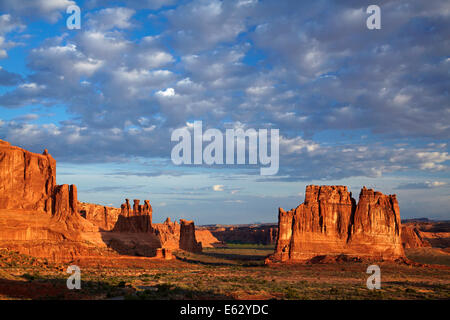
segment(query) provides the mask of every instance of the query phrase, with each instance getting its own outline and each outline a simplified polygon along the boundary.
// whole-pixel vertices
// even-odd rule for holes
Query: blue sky
[[[277,207],[290,209],[303,201],[305,186],[309,184],[348,184],[356,200],[363,185],[391,194],[398,194],[402,218],[421,217],[450,220],[449,138],[450,134],[450,18],[450,4],[446,1],[376,1],[381,9],[381,30],[368,30],[366,8],[373,2],[357,1],[268,1],[246,0],[224,1],[213,0],[193,1],[151,0],[137,1],[0,0],[0,138],[35,152],[47,148],[57,161],[57,183],[77,183],[80,201],[119,206],[125,197],[151,200],[156,222],[166,217],[194,219],[198,224],[272,222],[277,221]],[[271,128],[280,130],[280,169],[276,176],[259,176],[259,166],[174,166],[170,159],[172,130],[189,126],[196,120],[202,120],[204,128]],[[76,3],[81,9],[81,30],[68,30],[66,8]]]

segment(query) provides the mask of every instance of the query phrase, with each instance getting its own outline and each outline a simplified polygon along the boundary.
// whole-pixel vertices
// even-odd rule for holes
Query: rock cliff
[[[196,240],[195,231],[195,226],[193,221],[189,221],[182,219],[180,221],[180,232],[179,245],[180,249],[187,251],[194,252],[202,252],[202,244],[197,242]]]
[[[56,185],[56,162],[46,150],[42,154],[38,154],[27,151],[18,147],[12,146],[7,142],[0,140],[0,209],[19,209],[51,212],[52,208],[52,198],[54,189]]]
[[[402,225],[402,235],[401,233],[403,247],[406,248],[414,248],[427,247],[431,247],[431,245],[429,241],[428,241],[423,237],[421,232],[417,226],[413,225]]]
[[[362,257],[381,259],[395,259],[405,257],[401,241],[401,229],[400,214],[397,200],[395,195],[386,195],[364,187],[361,191],[358,204],[355,201],[346,186],[319,186],[309,185],[306,189],[304,202],[296,208],[286,212],[281,207],[279,211],[278,236],[275,252],[270,259],[277,261],[304,261],[320,255],[338,255],[343,254]]]
[[[109,231],[113,229],[116,223],[121,212],[121,209],[107,206],[82,202],[78,202],[78,210],[81,216],[99,227],[104,231]]]
[[[183,228],[183,233],[177,223],[162,226],[166,233],[154,230],[152,226],[152,207],[147,199],[142,205],[138,199],[134,200],[132,209],[127,199],[120,209],[78,202],[76,185],[56,185],[56,162],[45,149],[42,155],[30,152],[0,140],[0,246],[34,256],[56,261],[70,261],[79,256],[110,254],[133,254],[147,256],[156,256],[158,247],[162,249],[164,259],[172,259],[172,249],[179,249],[181,242],[183,249],[197,252],[202,247],[195,241],[195,228],[193,224]]]

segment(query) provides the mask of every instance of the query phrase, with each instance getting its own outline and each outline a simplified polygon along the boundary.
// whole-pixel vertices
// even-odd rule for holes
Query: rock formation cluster
[[[196,252],[202,251],[201,243],[196,242],[194,222],[181,221],[181,226],[176,223],[152,224],[152,208],[148,199],[141,205],[139,200],[135,199],[132,206],[127,198],[121,209],[79,202],[77,198],[77,189],[75,185],[56,185],[56,162],[46,150],[41,155],[30,152],[0,140],[0,245],[25,253],[58,261],[66,261],[82,255],[97,255],[102,249],[111,248],[120,254],[135,254],[145,256],[160,256],[165,259],[173,259],[172,250],[180,249]]]
[[[367,258],[386,259],[395,259],[405,257],[401,239],[401,223],[398,203],[395,195],[386,195],[371,189],[362,188],[357,205],[346,186],[319,186],[311,185],[306,187],[305,201],[296,208],[286,212],[281,207],[279,210],[278,237],[275,251],[271,259],[277,261],[304,261],[322,255],[338,255],[342,254]]]
[[[169,217],[164,223],[152,223],[153,211],[150,201],[134,199],[132,205],[127,198],[120,208],[109,207],[81,202],[77,198],[77,189],[75,185],[56,185],[56,162],[46,150],[41,155],[30,152],[0,140],[0,243],[3,247],[12,248],[24,253],[56,260],[70,260],[77,256],[98,254],[99,250],[109,248],[120,254],[160,257],[164,259],[172,259],[172,251],[180,249],[199,253],[203,249],[221,241],[255,243],[272,244],[276,238],[276,249],[270,259],[274,261],[301,261],[324,255],[331,256],[343,255],[382,259],[396,259],[405,257],[403,248],[417,248],[431,245],[415,225],[402,227],[398,203],[395,195],[386,195],[365,187],[361,190],[357,204],[346,186],[307,186],[304,203],[289,211],[279,210],[278,229],[273,226],[214,228],[197,230],[193,221],[182,220],[172,222]],[[447,234],[428,232],[427,238],[441,244],[448,240]]]
[[[136,199],[133,200],[133,207],[130,206],[129,199],[126,199],[124,204],[121,205],[121,211],[113,231],[124,232],[152,232],[152,208],[149,202],[149,200],[145,200],[143,205],[140,204],[140,200]]]

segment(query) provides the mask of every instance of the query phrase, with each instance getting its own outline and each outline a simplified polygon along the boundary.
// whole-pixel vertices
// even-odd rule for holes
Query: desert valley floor
[[[264,265],[264,257],[273,252],[273,245],[247,245],[231,244],[224,248],[206,248],[202,253],[176,252],[176,259],[167,261],[143,257],[101,255],[94,257],[84,257],[72,262],[82,269],[82,290],[68,290],[66,286],[68,264],[57,264],[5,250],[0,250],[0,299],[200,299],[450,299],[450,255],[440,248],[424,248],[406,249],[407,257],[421,263],[406,263],[377,262],[381,269],[382,285],[381,290],[368,290],[366,286],[368,262],[340,261],[297,264],[278,264]]]

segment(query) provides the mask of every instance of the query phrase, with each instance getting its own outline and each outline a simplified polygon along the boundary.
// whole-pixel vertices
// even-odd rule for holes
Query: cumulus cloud
[[[224,186],[222,185],[215,185],[211,188],[215,191],[224,191]]]
[[[165,14],[171,25],[169,32],[174,39],[175,44],[180,51],[188,53],[198,52],[202,50],[209,49],[220,43],[231,42],[242,32],[246,31],[246,26],[245,19],[248,15],[251,6],[245,5],[238,1],[228,1],[224,2],[217,0],[196,0],[180,6],[173,10],[168,10]]]
[[[133,27],[131,20],[130,22],[131,17],[135,14],[135,10],[123,7],[118,7],[114,8],[110,8],[102,9],[97,12],[92,14],[88,13],[87,16],[88,20],[87,27],[96,30],[103,31],[110,30],[115,28],[120,29],[129,29]]]
[[[4,69],[0,66],[0,86],[13,86],[19,84],[19,81],[20,83],[22,79],[21,75],[11,72],[8,71]]]
[[[1,14],[0,17],[0,59],[8,58],[7,50],[16,46],[20,44],[16,42],[11,40],[6,40],[5,38],[7,34],[15,31],[20,32],[24,30],[25,26],[17,19],[13,18],[10,14]]]
[[[160,90],[156,92],[156,95],[163,97],[170,97],[175,96],[175,90],[172,88],[168,88],[164,90]]]
[[[448,185],[446,182],[440,181],[426,181],[424,182],[405,183],[397,186],[397,189],[402,189],[406,190],[411,189],[422,189],[439,188],[444,187]]]
[[[26,17],[28,19],[36,20],[40,18],[49,21],[53,23],[56,22],[70,5],[74,5],[77,3],[75,1],[65,0],[24,0],[20,1],[12,0],[4,0],[0,2],[0,10],[6,12],[7,12]]]
[[[315,2],[284,1],[191,1],[176,5],[171,1],[131,1],[127,7],[99,8],[103,1],[88,1],[82,32],[62,34],[42,42],[28,51],[26,61],[31,72],[22,77],[0,68],[0,84],[11,87],[0,96],[0,106],[8,108],[42,105],[49,110],[63,105],[69,117],[61,122],[42,124],[25,123],[27,118],[4,121],[0,130],[1,136],[26,146],[50,144],[60,159],[68,160],[82,153],[85,161],[108,161],[129,156],[168,157],[170,153],[170,134],[172,130],[202,118],[205,126],[225,129],[229,123],[239,122],[249,128],[280,128],[280,177],[291,181],[366,176],[375,177],[394,172],[419,171],[436,174],[448,171],[448,146],[439,144],[450,135],[450,117],[448,91],[449,44],[444,31],[449,29],[448,10],[445,0],[426,4],[413,0],[407,8],[395,1],[387,1],[383,6],[383,27],[378,33],[365,29],[366,9],[358,2],[319,1]],[[24,18],[32,11],[57,14],[68,1],[56,0],[46,7],[41,1],[18,3],[10,1],[1,2],[9,18],[0,18],[5,30],[21,30],[20,23],[13,16]],[[162,10],[140,19],[135,12],[144,8]],[[149,26],[161,28],[156,34],[146,32]],[[409,144],[399,147],[406,137],[411,140]],[[13,41],[4,34],[3,44]],[[425,145],[432,140],[436,145]]]
[[[155,10],[164,7],[170,6],[176,3],[176,0],[128,0],[124,3],[126,3],[127,7],[138,9],[148,9]],[[97,7],[110,5],[110,0],[88,0],[86,4],[87,8],[93,8]]]

